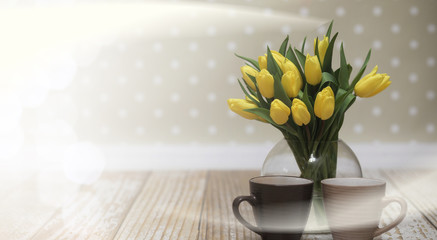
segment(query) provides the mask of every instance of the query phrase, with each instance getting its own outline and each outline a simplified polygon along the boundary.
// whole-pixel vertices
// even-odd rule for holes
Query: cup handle
[[[401,198],[397,197],[384,197],[382,201],[383,207],[384,208],[393,202],[398,202],[401,207],[401,211],[398,217],[391,223],[381,228],[378,227],[374,234],[374,237],[381,235],[383,233],[388,231],[393,228],[401,222],[405,218],[407,211],[407,204],[405,200]]]
[[[232,205],[233,212],[238,221],[246,227],[252,231],[260,235],[261,235],[261,229],[259,228],[260,227],[254,226],[245,220],[241,215],[239,211],[239,206],[243,201],[247,201],[253,208],[255,206],[256,200],[254,196],[239,196],[235,198]]]

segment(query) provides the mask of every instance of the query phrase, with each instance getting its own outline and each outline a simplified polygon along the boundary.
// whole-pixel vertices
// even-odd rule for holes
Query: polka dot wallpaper
[[[209,17],[201,12],[183,8],[179,11],[187,11],[185,21],[173,20],[171,15],[158,15],[151,24],[159,30],[159,34],[137,24],[134,30],[97,41],[87,41],[66,54],[58,53],[49,90],[38,92],[38,83],[28,89],[22,109],[19,114],[19,125],[24,141],[44,141],[53,136],[70,136],[63,138],[66,142],[78,140],[107,144],[199,143],[203,144],[228,143],[237,144],[271,142],[277,141],[282,136],[273,128],[260,122],[243,119],[228,110],[226,98],[244,98],[236,80],[241,77],[240,68],[245,62],[235,57],[234,53],[254,58],[264,53],[267,45],[276,50],[288,33],[294,45],[300,45],[305,34],[311,39],[318,35],[322,37],[329,20],[334,19],[334,31],[339,33],[338,44],[343,41],[347,59],[355,69],[359,69],[370,47],[373,53],[366,74],[377,64],[381,72],[389,73],[393,85],[373,98],[357,100],[347,114],[340,136],[348,142],[437,142],[437,75],[436,66],[437,50],[436,46],[437,2],[424,0],[414,1],[393,0],[389,1],[310,0],[300,1],[213,0],[209,1],[159,1],[168,6],[182,6],[186,3],[223,11],[223,18]],[[306,25],[292,23],[295,18],[303,19]],[[333,60],[339,62],[337,55]],[[336,53],[340,50],[337,44]]]

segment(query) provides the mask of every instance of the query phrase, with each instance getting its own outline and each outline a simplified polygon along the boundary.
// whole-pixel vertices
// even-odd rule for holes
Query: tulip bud
[[[283,87],[286,93],[289,98],[293,98],[297,96],[303,84],[300,74],[298,71],[289,71],[284,74],[283,75],[281,81]]]
[[[323,40],[318,42],[318,51],[320,59],[321,65],[323,65],[324,59],[329,43],[328,37],[324,36]],[[316,47],[316,43],[317,39],[318,38],[314,39],[314,50]]]
[[[244,80],[247,84],[252,90],[256,90],[254,82],[251,79],[248,75],[250,75],[254,77],[257,75],[258,71],[255,69],[247,65],[240,67],[241,71]]]
[[[274,79],[272,75],[265,69],[262,69],[256,76],[256,82],[257,80],[258,87],[262,95],[267,98],[272,98],[274,95]]]
[[[270,116],[275,123],[279,125],[281,125],[287,122],[289,118],[290,112],[290,108],[281,101],[279,99],[275,99],[271,104],[270,111]]]
[[[258,59],[259,66],[261,70],[263,69],[267,69],[267,57],[265,56],[259,56]]]
[[[320,83],[322,78],[322,73],[319,61],[318,60],[317,56],[311,56],[308,54],[306,58],[305,67],[305,73],[306,81],[310,84],[314,86]]]
[[[285,73],[289,71],[294,71],[298,73],[300,78],[300,73],[299,73],[297,68],[290,60],[286,58],[281,54],[280,53],[275,51],[271,51],[273,57],[277,63],[283,73]]]
[[[374,69],[360,80],[358,82],[355,86],[354,89],[356,95],[363,98],[371,97],[377,94],[382,91],[386,88],[391,84],[390,78],[391,77],[386,74],[377,74],[378,66],[375,66]]]
[[[296,124],[300,126],[305,125],[306,125],[310,122],[311,118],[311,117],[306,105],[299,99],[298,98],[294,98],[292,102],[291,110],[293,119]]]
[[[334,111],[335,105],[335,97],[333,92],[330,86],[328,86],[318,93],[314,104],[314,112],[316,116],[323,120],[325,120],[329,119],[332,115]]]
[[[257,108],[259,107],[255,104],[253,102],[242,99],[229,99],[227,100],[228,106],[232,111],[245,118],[248,119],[252,120],[253,119],[258,119],[259,117],[255,114],[245,111],[243,110],[248,109]]]

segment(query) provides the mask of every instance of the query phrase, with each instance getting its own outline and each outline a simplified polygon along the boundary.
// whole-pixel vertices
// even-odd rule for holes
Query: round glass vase
[[[320,181],[325,178],[338,177],[362,177],[362,172],[360,164],[355,154],[349,146],[343,140],[333,141],[326,144],[328,150],[323,151],[311,154],[309,159],[299,159],[301,156],[293,154],[296,150],[298,144],[283,138],[270,150],[264,162],[261,172],[261,176],[272,175],[283,175],[298,176],[310,179],[314,181],[314,188],[311,209],[307,224],[304,232],[311,234],[322,234],[330,232],[323,205]],[[306,161],[308,168],[303,172],[296,161]],[[327,163],[329,163],[331,169],[330,173],[326,175],[325,167],[319,167]]]

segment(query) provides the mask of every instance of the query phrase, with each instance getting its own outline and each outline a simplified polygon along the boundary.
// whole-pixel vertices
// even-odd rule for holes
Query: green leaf
[[[280,68],[274,58],[268,46],[267,48],[267,69],[272,76],[273,74],[273,76],[277,74],[282,75],[282,72]]]
[[[331,74],[327,72],[323,72],[322,75],[322,79],[318,90],[319,92],[324,89],[323,88],[327,87],[327,85],[330,85],[334,92],[335,92],[338,87],[338,85],[334,76]]]
[[[333,40],[330,40],[328,47],[326,51],[324,60],[323,65],[322,71],[325,72],[332,72],[332,58],[334,46],[336,39],[338,35],[338,33],[336,33],[332,39]]]
[[[311,116],[310,124],[309,124],[311,128],[313,126],[315,119],[313,104],[312,99],[309,98],[308,93],[308,88],[307,90],[308,85],[306,85],[304,89],[302,99],[301,99],[305,104],[306,105],[309,112]]]
[[[296,53],[297,57],[302,68],[303,69],[305,69],[305,66],[306,56],[301,52],[295,48],[294,51]]]
[[[250,63],[250,65],[259,71],[260,70],[259,63],[257,61],[250,58],[244,57],[239,55],[235,53],[236,56],[244,60],[245,60]]]
[[[304,82],[306,81],[305,78],[305,76],[302,68],[294,52],[291,47],[290,45],[287,51],[286,58],[290,60],[297,68],[299,71]]]
[[[301,49],[302,54],[303,53],[305,49],[305,46],[307,37],[305,36],[304,40],[303,41],[303,42]]]
[[[268,47],[267,56],[267,66],[268,70],[272,75],[274,78],[274,98],[280,100],[289,107],[291,107],[291,101],[289,97],[287,95],[282,85],[281,80],[282,72],[281,70],[274,59],[272,54],[269,48]]]
[[[332,20],[328,28],[326,35],[328,38],[329,40],[330,38],[331,33],[334,20]]]
[[[279,52],[280,53],[284,56],[285,56],[286,52],[289,39],[289,38],[288,34],[287,36],[283,42],[282,43],[280,47]]]
[[[339,78],[339,82],[340,88],[347,89],[348,89],[349,74],[349,70],[347,64],[346,58],[344,52],[343,44],[341,44],[340,53],[340,67]]]
[[[362,66],[360,70],[354,79],[350,87],[353,88],[354,88],[356,84],[361,78],[366,68],[371,55],[371,49],[370,49]]]
[[[318,49],[319,41],[318,36],[316,39],[315,49],[314,50],[315,54],[317,57],[319,61],[319,65],[321,63],[321,59],[320,58]],[[322,69],[322,66],[321,67]]]
[[[293,135],[298,136],[298,134],[296,130],[289,126],[285,125],[279,125],[274,122],[270,116],[270,112],[268,109],[260,108],[254,108],[250,109],[247,109],[243,110],[254,114],[264,119],[271,124],[276,127],[279,128],[286,130],[289,133]]]
[[[247,97],[259,107],[261,107],[261,106],[260,102],[253,98],[251,94],[248,93],[240,81],[240,79],[238,79],[238,82],[242,90]]]

